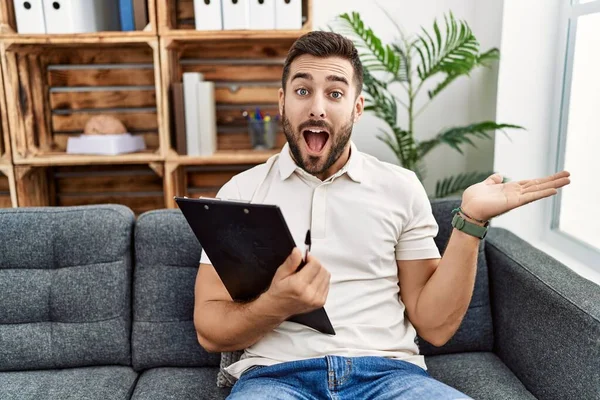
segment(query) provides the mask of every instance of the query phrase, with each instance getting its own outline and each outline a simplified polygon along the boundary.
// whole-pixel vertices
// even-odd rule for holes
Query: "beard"
[[[334,131],[332,127],[324,121],[320,120],[308,120],[299,125],[298,129],[294,130],[285,114],[285,106],[282,116],[282,126],[293,157],[299,167],[313,175],[318,175],[324,173],[339,159],[350,139],[353,127],[353,123],[355,112],[353,111],[349,121],[338,130]],[[328,153],[320,156],[307,155],[303,156],[301,149],[302,143],[304,141],[303,128],[309,126],[326,128],[330,134],[328,139],[331,143]]]

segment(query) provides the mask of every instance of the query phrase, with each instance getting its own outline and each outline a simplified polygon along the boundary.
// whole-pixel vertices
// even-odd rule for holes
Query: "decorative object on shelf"
[[[91,134],[97,135],[100,134],[119,134],[126,133],[127,129],[120,120],[115,117],[107,115],[98,115],[90,118],[86,123],[84,127],[84,134],[88,135]]]
[[[141,151],[146,149],[143,136],[135,136],[128,133],[126,128],[120,120],[112,116],[104,115],[99,115],[90,118],[87,122],[84,128],[84,134],[77,137],[70,137],[67,142],[67,153],[72,154],[114,155]]]
[[[278,121],[278,118],[274,119],[267,115],[263,115],[261,111],[257,107],[256,112],[249,114],[247,112],[243,113],[247,120],[248,130],[252,147],[256,150],[263,150],[272,149],[275,147]]]
[[[119,31],[120,29],[118,0],[42,0],[44,8],[44,15],[46,27],[46,33],[50,34],[63,33],[84,33],[106,31]]]
[[[435,19],[432,33],[422,28],[423,32],[414,36],[406,36],[390,15],[386,14],[398,29],[400,39],[390,44],[383,44],[381,40],[362,20],[358,12],[339,14],[338,19],[342,26],[340,31],[352,38],[359,51],[364,68],[365,111],[373,113],[387,124],[388,128],[378,138],[389,146],[402,166],[415,172],[422,181],[425,177],[424,157],[433,149],[444,143],[463,155],[460,145],[466,144],[476,147],[472,138],[492,138],[488,132],[509,128],[525,129],[521,126],[491,121],[476,122],[466,126],[445,128],[432,139],[419,141],[415,137],[415,121],[421,113],[443,90],[460,77],[468,77],[473,70],[499,58],[499,51],[495,48],[480,53],[478,41],[465,21],[456,21],[452,13],[444,15],[445,27],[440,27]],[[494,172],[488,171],[449,176],[437,182],[434,199],[459,194],[472,184],[480,182]],[[417,110],[417,97],[424,87],[432,87],[427,92],[428,100]],[[401,127],[398,122],[398,109],[408,112],[408,127]],[[393,84],[407,93],[403,99],[395,95]]]
[[[72,154],[85,154],[108,155],[114,155],[138,152],[146,149],[143,137],[131,135],[129,132],[122,134],[83,135],[77,137],[72,137],[68,139],[67,148],[67,153]]]

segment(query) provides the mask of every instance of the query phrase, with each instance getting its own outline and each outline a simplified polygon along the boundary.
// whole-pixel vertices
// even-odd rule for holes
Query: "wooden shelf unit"
[[[27,44],[8,41],[0,43],[1,56],[6,62],[2,64],[5,78],[6,98],[15,164],[49,164],[73,163],[78,157],[66,153],[68,138],[81,134],[88,119],[95,115],[112,115],[120,119],[132,134],[144,136],[148,152],[119,157],[124,161],[137,161],[141,156],[156,155],[148,160],[157,160],[164,156],[169,133],[161,131],[161,103],[157,101],[161,96],[158,39],[151,39],[140,42],[100,43],[95,44],[79,43],[75,46],[68,44]],[[103,164],[102,157],[90,156],[88,161],[93,164],[97,160]]]
[[[5,121],[10,134],[6,134],[8,145],[0,145],[0,154],[8,148],[9,162],[0,157],[3,175],[12,177],[11,195],[18,206],[61,206],[114,202],[130,206],[137,214],[151,209],[167,207],[175,208],[174,196],[214,196],[220,186],[236,174],[263,162],[278,152],[285,142],[284,134],[279,130],[275,149],[264,151],[252,150],[242,111],[252,111],[257,107],[274,116],[278,114],[278,93],[284,59],[292,43],[311,28],[312,0],[303,0],[304,27],[298,31],[283,30],[195,31],[193,24],[193,0],[149,0],[150,22],[144,31],[61,35],[28,35],[16,33],[12,4],[0,4],[0,55],[4,79],[6,103]],[[207,80],[215,81],[218,137],[217,153],[207,157],[193,157],[177,153],[172,143],[171,84],[182,81],[183,73],[190,71],[202,72]],[[148,149],[139,153],[114,156],[91,156],[66,154],[66,144],[69,137],[81,134],[88,119],[95,114],[114,115],[134,134],[143,135]]]

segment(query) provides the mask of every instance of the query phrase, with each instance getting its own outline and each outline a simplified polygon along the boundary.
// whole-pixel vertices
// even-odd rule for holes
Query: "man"
[[[217,197],[280,205],[296,243],[302,243],[308,227],[312,234],[312,248],[305,267],[296,272],[303,256],[297,247],[278,269],[268,290],[250,303],[233,302],[207,257],[203,253],[196,283],[195,324],[199,342],[208,351],[219,352],[245,349],[243,357],[226,370],[238,379],[229,399],[456,399],[469,397],[431,377],[415,342],[416,333],[435,346],[441,346],[453,336],[467,310],[474,286],[479,238],[477,232],[491,218],[526,203],[555,194],[558,188],[569,183],[567,171],[545,179],[502,184],[502,176],[494,175],[464,191],[460,214],[472,231],[454,229],[442,259],[433,240],[438,230],[428,198],[421,183],[412,171],[380,161],[359,151],[350,139],[353,125],[363,113],[364,98],[361,94],[363,70],[352,42],[332,32],[309,32],[294,43],[285,61],[279,98],[279,108],[287,141],[282,151],[265,163],[237,175],[222,187]],[[337,334],[328,335],[286,320],[290,316],[311,311],[324,306]]]

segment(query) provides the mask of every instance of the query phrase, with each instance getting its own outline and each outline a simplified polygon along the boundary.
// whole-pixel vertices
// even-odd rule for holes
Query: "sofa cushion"
[[[220,388],[215,385],[216,377],[219,370],[217,367],[203,367],[199,368],[159,368],[147,370],[142,373],[132,396],[132,400],[152,400],[156,399],[171,400],[196,400],[198,399],[209,400],[225,399],[230,392],[230,388]]]
[[[485,253],[485,240],[481,240],[479,249],[476,277],[474,290],[468,310],[458,330],[452,338],[443,347],[435,347],[420,337],[416,338],[422,355],[431,355],[478,351],[493,351],[493,327],[490,302],[488,274],[488,268]],[[435,241],[442,256],[453,229],[451,225],[453,209],[459,207],[461,203],[459,199],[449,198],[451,199],[432,200],[432,210],[439,227],[439,231]]]
[[[69,369],[60,369],[37,371],[26,371],[0,372],[0,399],[7,400],[78,400],[82,399],[91,400],[122,400],[129,399],[134,388],[137,376],[136,372],[129,367],[117,366],[103,366],[101,367],[85,367]]]
[[[166,366],[189,367],[218,366],[220,358],[219,353],[208,353],[199,345],[193,322],[194,300],[194,287],[201,251],[201,247],[187,222],[179,210],[156,210],[139,215],[135,231],[135,244],[136,264],[134,272],[133,319],[132,338],[132,355],[133,365],[136,370]]]
[[[131,244],[134,221],[134,213],[124,206],[103,205],[54,208],[21,208],[0,210],[0,325],[0,370],[44,369],[113,364],[130,365],[130,316]]]
[[[424,357],[430,375],[435,378],[478,400],[535,400],[535,398],[509,369],[493,352],[474,352],[431,356]]]

